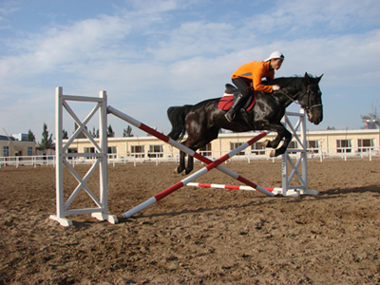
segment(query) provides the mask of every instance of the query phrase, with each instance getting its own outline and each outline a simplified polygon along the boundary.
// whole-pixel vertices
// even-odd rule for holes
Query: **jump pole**
[[[112,114],[121,119],[148,133],[169,144],[188,154],[201,161],[207,164],[213,163],[213,161],[203,156],[180,143],[160,133],[146,125],[135,119],[116,109],[111,106],[108,106],[107,111]],[[221,165],[217,165],[217,169],[239,181],[251,187],[256,189],[265,194],[272,197],[275,195],[268,190],[268,189],[256,184],[249,180],[230,170],[226,168]],[[267,135],[270,131],[265,131],[254,137],[258,140]],[[247,144],[243,144],[243,150],[250,145]],[[254,142],[250,143],[253,144]]]
[[[243,185],[229,185],[225,184],[209,183],[205,183],[191,182],[186,185],[186,186],[190,186],[206,188],[216,188],[220,189],[239,190],[251,191],[255,191],[258,190],[254,188],[249,186]],[[276,195],[278,194],[282,194],[282,188],[270,187],[266,187],[264,188]]]
[[[135,214],[148,207],[158,201],[169,195],[187,184],[195,179],[196,179],[205,174],[209,171],[215,168],[219,165],[235,155],[246,148],[262,138],[262,137],[266,135],[266,132],[262,132],[262,133],[251,139],[237,148],[233,150],[227,154],[212,162],[198,171],[177,183],[156,195],[147,200],[139,205],[124,213],[122,217],[127,218],[131,217]],[[260,191],[261,191],[268,195],[273,197],[274,195],[273,193],[261,187]]]

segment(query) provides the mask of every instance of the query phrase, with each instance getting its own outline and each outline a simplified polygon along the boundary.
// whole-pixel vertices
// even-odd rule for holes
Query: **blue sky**
[[[338,129],[357,129],[363,126],[360,116],[372,112],[372,106],[379,106],[380,72],[380,1],[335,0],[308,1],[302,0],[260,1],[154,0],[150,1],[50,0],[1,0],[0,8],[0,134],[26,133],[30,128],[39,142],[45,122],[48,126],[49,132],[54,134],[55,86],[62,86],[66,95],[98,96],[99,90],[107,90],[108,104],[152,127],[167,134],[171,130],[166,115],[167,108],[174,105],[193,104],[203,100],[222,96],[225,83],[229,83],[231,74],[242,64],[256,60],[265,60],[273,50],[280,50],[286,57],[281,69],[276,72],[276,77],[302,75],[306,72],[316,76],[324,75],[320,83],[324,107],[324,120],[318,127],[308,123],[308,130],[325,130],[329,126]],[[122,131],[129,124],[109,115],[108,120],[117,136],[122,136]],[[87,108],[79,104],[73,107],[83,119],[87,114]],[[71,135],[74,123],[65,116],[64,127]],[[134,127],[132,132],[136,135],[146,135]],[[97,119],[88,126],[97,128]],[[291,106],[290,111],[297,110],[298,106]]]

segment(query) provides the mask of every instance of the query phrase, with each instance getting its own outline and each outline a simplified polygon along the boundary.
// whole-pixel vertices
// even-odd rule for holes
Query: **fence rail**
[[[380,151],[379,147],[364,147],[358,148],[355,152],[354,150],[346,147],[347,148],[317,148],[319,149],[311,148],[308,149],[308,159],[318,159],[322,162],[324,159],[333,158],[340,158],[346,161],[352,158],[367,158],[370,162],[373,157],[380,157]],[[114,167],[118,164],[134,163],[134,166],[143,163],[155,163],[157,166],[159,163],[170,162],[178,162],[178,152],[158,152],[154,153],[118,153],[108,154],[108,165],[112,164]],[[36,167],[39,165],[51,165],[55,167],[56,163],[55,155],[40,155],[36,156],[14,156],[0,157],[0,168],[5,165],[18,167],[21,165],[28,165]],[[249,149],[233,157],[228,161],[246,161],[250,163],[255,160],[271,160],[273,161],[281,159],[281,157],[275,158],[269,158],[268,151],[267,149]],[[69,160],[73,166],[81,164],[92,164],[96,157],[91,157],[91,154],[87,153],[85,154],[79,154]],[[212,160],[214,160],[230,151],[225,151],[200,151],[201,154]],[[290,155],[296,157],[300,155],[295,151]]]

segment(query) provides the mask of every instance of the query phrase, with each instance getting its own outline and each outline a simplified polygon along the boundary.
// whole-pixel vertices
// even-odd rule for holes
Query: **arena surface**
[[[132,164],[118,164],[114,167],[108,165],[109,213],[119,216],[119,224],[114,225],[96,220],[89,215],[69,216],[75,226],[66,228],[49,219],[49,215],[55,213],[55,168],[48,166],[19,166],[1,166],[0,176],[0,284],[380,284],[380,159],[357,158],[346,161],[338,159],[308,160],[309,188],[319,190],[321,195],[298,198],[268,197],[259,192],[188,187],[184,187],[138,214],[133,219],[121,219],[123,213],[184,178],[172,173],[176,165],[172,163],[162,163],[157,166],[153,163],[138,164],[135,168]],[[224,166],[250,179],[261,186],[281,187],[281,162],[257,161],[250,164],[246,162],[231,162]],[[196,181],[212,183],[235,184],[233,179],[215,169]],[[94,205],[82,190],[73,205],[81,208]],[[70,194],[78,183],[65,171],[65,186]],[[95,174],[87,184],[95,191],[99,178]],[[83,176],[90,166],[80,165],[74,169]],[[196,163],[197,170],[203,166]]]

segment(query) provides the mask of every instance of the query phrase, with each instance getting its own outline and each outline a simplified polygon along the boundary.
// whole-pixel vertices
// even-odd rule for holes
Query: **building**
[[[0,136],[0,148],[1,150],[0,157],[4,157],[25,156],[32,156],[36,155],[36,143],[34,142],[19,140],[17,140],[12,137],[13,138],[9,138],[6,136]]]
[[[341,130],[307,131],[308,151],[317,155],[330,156],[334,156],[342,154],[353,155],[370,154],[379,154],[380,129],[360,129],[358,130]],[[171,159],[176,160],[178,156],[178,150],[174,147],[152,136],[134,137],[128,137],[108,138],[108,149],[109,157],[115,159],[144,159],[161,158],[167,160]],[[257,134],[253,132],[245,133],[221,133],[218,138],[213,141],[199,151],[202,155],[212,157],[220,157],[244,143]],[[35,142],[21,141],[12,139],[10,140],[5,136],[0,136],[0,157],[29,156],[41,155],[38,146]],[[95,149],[87,138],[80,138],[74,140],[68,151],[74,153],[94,153]],[[263,142],[267,139],[273,139],[276,133],[270,133],[267,137],[249,147],[237,155],[248,155],[252,156],[261,155],[267,155],[266,150],[263,146]],[[294,140],[289,144],[289,149],[295,148],[299,148],[298,142]],[[54,155],[54,149],[49,152],[44,154]]]
[[[362,129],[358,130],[341,130],[307,131],[308,152],[326,156],[332,156],[342,154],[348,154],[357,155],[365,153],[379,153],[380,129]],[[141,137],[137,137],[108,138],[108,151],[110,158],[120,159],[135,158],[147,159],[156,158],[175,159],[178,155],[178,150],[174,147],[152,136],[147,136]],[[257,134],[253,132],[245,133],[221,133],[218,138],[213,141],[199,151],[202,155],[212,157],[219,157],[241,145]],[[78,153],[95,153],[94,148],[88,139],[75,139],[68,150],[69,152]],[[273,139],[276,133],[270,133],[267,137],[256,143],[237,155],[266,155],[266,151],[262,143],[267,139]],[[289,148],[299,148],[297,140],[294,140],[290,143]]]

